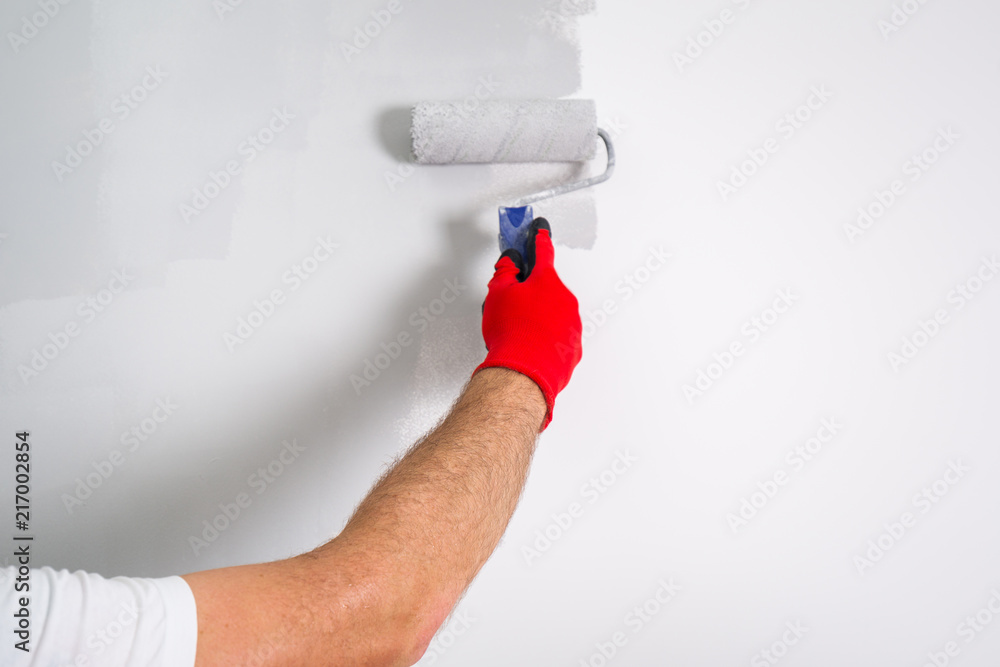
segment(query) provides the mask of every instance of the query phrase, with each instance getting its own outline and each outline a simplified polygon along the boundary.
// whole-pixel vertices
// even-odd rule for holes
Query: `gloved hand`
[[[484,368],[503,367],[519,372],[533,380],[542,391],[548,409],[540,431],[544,431],[550,422],[556,396],[568,383],[572,373],[582,356],[581,325],[578,301],[560,280],[553,265],[554,254],[548,222],[542,217],[533,221],[529,232],[525,259],[514,249],[506,250],[495,265],[495,273],[488,286],[488,294],[484,303],[482,330],[488,353],[486,358],[473,374]]]

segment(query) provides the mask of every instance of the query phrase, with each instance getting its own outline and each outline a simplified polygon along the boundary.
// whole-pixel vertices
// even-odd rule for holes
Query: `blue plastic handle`
[[[526,257],[527,232],[534,218],[531,205],[520,207],[500,207],[499,212],[499,243],[501,252],[511,248],[518,250],[522,257]]]

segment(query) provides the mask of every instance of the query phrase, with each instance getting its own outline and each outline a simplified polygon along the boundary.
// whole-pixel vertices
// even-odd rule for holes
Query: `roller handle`
[[[614,147],[609,135],[605,130],[598,128],[597,133],[605,144],[607,153],[607,163],[605,171],[601,174],[581,181],[552,188],[529,195],[514,202],[513,207],[523,207],[536,202],[602,183],[610,178],[614,170],[616,162]]]
[[[522,257],[526,255],[526,246],[529,228],[534,218],[532,206],[516,206],[512,207],[499,207],[499,248],[501,252],[511,249],[517,250]]]
[[[546,229],[551,236],[551,227],[545,218],[532,219],[531,206],[520,209],[501,209],[501,219],[503,220],[504,211],[526,211],[527,217],[516,229],[517,235],[516,244],[505,244],[503,230],[500,235],[501,241],[501,257],[509,255],[519,270],[517,277],[518,281],[524,282],[534,269],[536,256],[535,247],[535,237],[538,229]],[[503,229],[503,222],[501,222],[501,231]]]

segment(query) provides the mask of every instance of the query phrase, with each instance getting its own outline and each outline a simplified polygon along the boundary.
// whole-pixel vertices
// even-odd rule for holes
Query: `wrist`
[[[490,402],[492,411],[502,413],[511,410],[523,413],[526,418],[538,431],[547,418],[549,409],[545,395],[541,387],[529,376],[516,370],[503,366],[480,366],[474,373],[469,386],[471,392],[475,392],[474,400]]]

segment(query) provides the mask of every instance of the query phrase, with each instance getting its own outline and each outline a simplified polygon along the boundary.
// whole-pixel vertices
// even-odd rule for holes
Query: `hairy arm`
[[[519,500],[547,405],[540,386],[524,375],[498,366],[476,372],[446,419],[403,457],[374,486],[338,537],[307,554],[283,561],[186,574],[197,603],[199,633],[196,667],[315,665],[410,665],[420,658],[434,634],[497,545]]]
[[[496,263],[483,310],[483,334],[488,353],[447,418],[411,450],[376,484],[337,538],[309,553],[285,561],[196,573],[186,577],[197,601],[199,630],[196,667],[324,665],[410,665],[421,657],[435,632],[499,542],[522,492],[538,433],[549,424],[556,395],[565,387],[583,352],[578,302],[557,276],[549,223],[540,217],[531,222],[525,253],[507,249]]]

